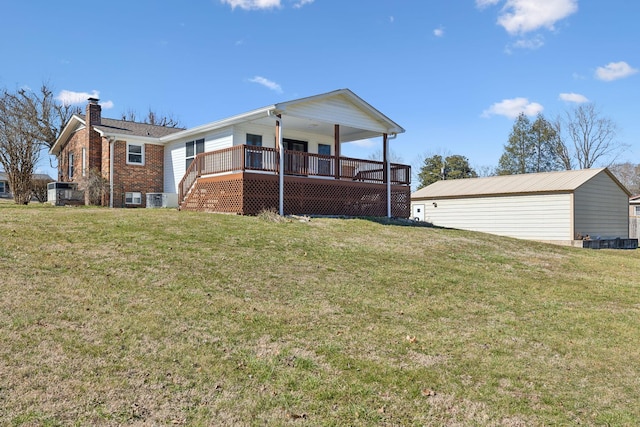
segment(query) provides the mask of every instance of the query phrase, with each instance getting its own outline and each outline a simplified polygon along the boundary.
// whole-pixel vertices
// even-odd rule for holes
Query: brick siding
[[[80,190],[86,185],[86,179],[91,171],[97,171],[108,184],[111,180],[110,147],[110,141],[102,136],[90,125],[101,125],[101,108],[96,100],[90,100],[86,109],[85,121],[88,126],[79,130],[73,134],[62,148],[58,158],[58,180],[65,182],[77,182]],[[113,182],[113,207],[137,206],[146,207],[146,193],[163,191],[164,146],[159,145],[145,144],[144,151],[144,165],[131,165],[126,163],[126,141],[119,140],[114,142]],[[125,192],[141,192],[143,202],[139,205],[125,205]],[[73,177],[69,177],[69,153],[74,155]],[[109,192],[101,199],[104,206],[109,206]],[[83,177],[82,163],[83,149],[85,150],[85,176]],[[88,203],[88,193],[84,202]]]
[[[164,147],[160,145],[145,144],[144,151],[144,165],[137,165],[127,164],[126,159],[126,141],[116,141],[114,147],[114,166],[113,189],[113,207],[132,207],[137,206],[142,207],[146,207],[146,193],[159,192],[163,192],[164,158]],[[125,192],[138,192],[142,193],[142,205],[125,205]]]

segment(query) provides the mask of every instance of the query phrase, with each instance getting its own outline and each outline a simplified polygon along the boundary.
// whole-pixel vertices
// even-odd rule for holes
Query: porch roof
[[[284,131],[291,130],[325,135],[334,133],[334,125],[340,125],[340,142],[348,142],[381,136],[383,134],[393,135],[405,132],[403,128],[356,95],[349,89],[341,89],[332,92],[275,104],[206,124],[159,138],[161,142],[167,142],[245,122],[251,122],[268,126],[273,125],[278,115],[282,117]]]

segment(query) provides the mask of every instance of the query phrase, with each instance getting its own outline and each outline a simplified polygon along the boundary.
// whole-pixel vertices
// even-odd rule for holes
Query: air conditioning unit
[[[84,202],[84,192],[77,189],[79,184],[71,182],[51,182],[47,184],[48,196],[48,202],[54,205],[76,204],[80,204]]]
[[[146,208],[178,208],[178,193],[146,193]]]

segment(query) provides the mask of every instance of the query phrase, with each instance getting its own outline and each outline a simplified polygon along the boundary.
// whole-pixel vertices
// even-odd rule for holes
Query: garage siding
[[[417,201],[413,203],[425,204],[425,220],[435,225],[488,233],[524,239],[552,241],[567,241],[573,239],[572,232],[572,195],[566,193],[528,195],[477,197]]]
[[[628,238],[629,221],[628,216],[628,196],[619,186],[604,173],[600,173],[590,180],[575,190],[575,231],[583,236],[587,234],[593,238]]]

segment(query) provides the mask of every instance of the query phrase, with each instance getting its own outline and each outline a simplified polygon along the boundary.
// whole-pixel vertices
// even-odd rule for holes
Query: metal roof
[[[438,181],[411,194],[411,199],[432,199],[505,195],[538,193],[571,192],[601,173],[605,173],[612,179],[629,195],[628,191],[607,168],[598,168],[596,169],[588,169],[554,172],[508,175],[487,177]]]

